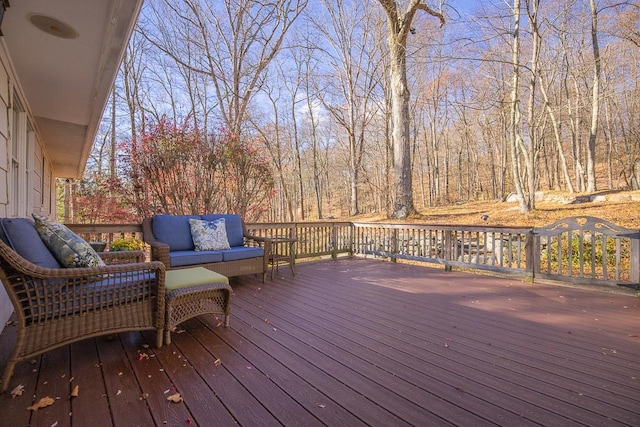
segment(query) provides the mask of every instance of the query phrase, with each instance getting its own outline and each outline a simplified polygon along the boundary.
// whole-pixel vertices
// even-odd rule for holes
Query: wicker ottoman
[[[202,267],[191,268],[166,271],[165,287],[166,286],[165,334],[164,341],[166,345],[171,343],[170,333],[177,325],[186,320],[202,314],[219,314],[224,316],[224,326],[229,327],[230,306],[232,290],[228,283],[228,278],[222,275]]]

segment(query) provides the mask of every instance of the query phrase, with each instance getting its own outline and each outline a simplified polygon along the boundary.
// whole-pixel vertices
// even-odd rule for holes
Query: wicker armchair
[[[102,267],[82,268],[44,268],[30,262],[0,240],[0,279],[3,283],[15,310],[18,330],[16,343],[4,372],[0,391],[6,391],[16,363],[54,349],[87,338],[126,331],[156,330],[156,343],[159,348],[162,344],[165,300],[165,268],[161,262],[139,262],[145,258],[143,252],[117,253],[99,253],[107,265]],[[128,255],[134,263],[124,263]]]

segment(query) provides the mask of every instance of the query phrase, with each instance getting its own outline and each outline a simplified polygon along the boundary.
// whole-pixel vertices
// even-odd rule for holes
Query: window
[[[26,209],[25,205],[26,197],[28,193],[27,188],[28,182],[26,173],[27,163],[26,161],[27,155],[26,131],[27,127],[26,114],[22,106],[16,93],[14,93],[13,100],[11,136],[11,181],[10,185],[11,191],[11,198],[9,201],[9,212],[14,216],[20,216]]]

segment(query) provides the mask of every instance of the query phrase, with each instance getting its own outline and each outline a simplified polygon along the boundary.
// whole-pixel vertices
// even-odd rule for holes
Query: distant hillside
[[[640,190],[631,192],[599,192],[593,195],[563,193],[559,192],[547,192],[538,194],[537,209],[529,214],[521,214],[517,202],[488,201],[474,202],[423,209],[419,209],[421,215],[410,218],[405,222],[416,222],[432,224],[452,224],[510,226],[543,226],[563,218],[575,216],[591,216],[598,217],[627,228],[640,229]],[[351,220],[372,221],[387,221],[381,217],[359,216]],[[486,221],[482,218],[487,215]]]

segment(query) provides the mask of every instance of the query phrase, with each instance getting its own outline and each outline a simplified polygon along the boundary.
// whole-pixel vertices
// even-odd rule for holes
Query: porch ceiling
[[[35,124],[53,164],[54,175],[60,177],[78,177],[82,175],[99,123],[123,54],[136,21],[143,0],[112,0],[104,1],[68,0],[55,1],[45,0],[10,1],[10,7],[6,10],[1,29],[23,94],[35,119]],[[76,38],[64,38],[54,36],[37,28],[29,19],[35,14],[57,19],[68,25],[78,33]],[[53,32],[60,30],[54,27]]]

